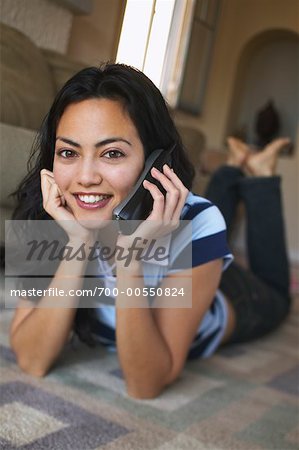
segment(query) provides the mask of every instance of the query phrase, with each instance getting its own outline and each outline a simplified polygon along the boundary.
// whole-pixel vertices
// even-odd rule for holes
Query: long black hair
[[[40,171],[44,168],[52,171],[53,167],[56,132],[59,121],[68,105],[88,99],[102,98],[120,101],[136,128],[144,148],[145,158],[153,151],[158,148],[168,149],[176,144],[172,157],[172,166],[176,174],[187,188],[191,189],[194,176],[194,169],[186,154],[179,134],[170,115],[167,105],[158,88],[153,84],[149,78],[140,71],[127,65],[106,63],[98,67],[91,67],[83,69],[68,80],[58,93],[49,112],[45,118],[33,146],[28,165],[28,174],[24,179],[15,193],[18,203],[13,215],[13,219],[52,219],[46,212],[43,207],[40,178]],[[80,339],[90,345],[94,345],[89,324],[93,313],[91,309],[78,308],[74,324],[74,329]]]

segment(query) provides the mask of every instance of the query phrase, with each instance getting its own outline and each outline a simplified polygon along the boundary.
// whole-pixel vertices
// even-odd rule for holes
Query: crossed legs
[[[235,138],[228,138],[229,152],[227,164],[216,171],[211,180],[205,196],[218,206],[224,216],[229,231],[233,221],[238,202],[243,201],[245,206],[247,225],[247,245],[249,265],[249,270],[244,270],[234,262],[223,274],[220,287],[226,296],[229,315],[228,326],[222,343],[227,342],[240,342],[259,337],[277,327],[286,315],[290,306],[289,283],[289,270],[285,240],[284,226],[280,186],[280,178],[275,175],[278,155],[282,148],[289,143],[288,139],[281,138],[272,142],[261,152],[253,153],[247,144]]]

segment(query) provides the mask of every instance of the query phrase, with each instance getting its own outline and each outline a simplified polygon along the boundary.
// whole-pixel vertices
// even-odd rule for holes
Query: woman
[[[225,272],[222,281],[224,294],[217,290],[223,269],[227,267],[232,258],[226,244],[225,223],[217,207],[209,201],[190,193],[194,171],[186,156],[179,136],[159,91],[144,74],[132,68],[117,64],[108,64],[100,68],[87,68],[75,75],[59,92],[42,126],[35,165],[20,187],[18,193],[19,204],[14,219],[53,219],[65,230],[69,246],[76,248],[82,245],[93,246],[97,232],[102,244],[119,247],[128,252],[137,233],[147,240],[139,241],[140,249],[146,250],[146,242],[153,238],[162,239],[176,231],[181,219],[192,221],[192,237],[188,249],[192,248],[192,261],[185,271],[180,271],[178,246],[169,245],[169,265],[161,267],[155,264],[154,278],[164,292],[174,286],[189,291],[192,278],[192,306],[184,308],[148,308],[148,298],[135,296],[132,301],[141,307],[128,308],[123,307],[128,289],[144,288],[146,280],[143,272],[144,262],[134,256],[127,268],[122,259],[111,257],[104,265],[99,257],[100,273],[107,273],[103,281],[105,286],[117,286],[119,295],[115,297],[113,306],[103,305],[93,309],[78,308],[80,299],[67,295],[64,299],[64,308],[42,308],[49,298],[43,297],[37,309],[26,299],[21,299],[11,325],[10,338],[20,367],[25,371],[37,376],[45,375],[72,334],[73,328],[82,340],[92,346],[96,339],[111,346],[115,342],[129,395],[139,398],[154,398],[178,377],[185,363],[186,358],[210,356],[222,343],[243,338],[242,322],[244,318],[241,301],[248,307],[251,299],[248,284],[257,285],[255,277],[246,274],[238,268]],[[165,164],[162,171],[152,170],[151,174],[162,186],[166,195],[153,183],[147,182],[143,184],[153,198],[152,212],[131,237],[119,234],[104,226],[107,221],[111,220],[114,208],[130,193],[143,169],[145,160],[156,148],[170,149],[174,146],[171,168]],[[84,275],[88,269],[86,260],[61,261],[50,284],[54,288],[63,286],[65,292],[82,288]],[[221,191],[212,183],[208,193],[221,207],[226,204],[225,217],[230,221],[234,208],[235,195],[232,191],[232,184],[226,180]],[[277,325],[285,315],[286,308],[282,308],[271,325],[265,331]],[[246,298],[240,300],[239,285],[243,283]],[[242,164],[254,165],[253,158],[243,158]],[[251,338],[260,333],[259,329],[246,334],[245,338]],[[228,288],[225,284],[225,274],[229,272]],[[238,173],[237,182],[241,176],[240,169],[230,168]],[[260,281],[264,293],[268,295],[267,287]],[[278,293],[277,304],[285,304]],[[233,277],[234,289],[229,285]],[[71,272],[72,278],[63,278]],[[236,297],[231,300],[230,291]]]

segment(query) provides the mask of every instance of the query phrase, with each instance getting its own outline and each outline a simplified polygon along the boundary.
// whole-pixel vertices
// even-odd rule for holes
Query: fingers
[[[76,220],[72,210],[67,203],[59,187],[56,183],[52,172],[46,169],[40,171],[41,179],[41,186],[43,198],[43,207],[52,218],[64,229],[68,236],[70,241],[76,242],[80,241],[85,244],[87,242],[94,242],[96,236],[96,232],[90,231],[88,228],[88,223],[86,227],[83,220],[82,224]]]
[[[43,199],[43,207],[51,216],[55,215],[55,210],[60,207],[66,205],[65,199],[63,195],[55,181],[53,173],[50,171],[42,168],[41,172],[41,187]]]
[[[163,220],[164,223],[174,222],[178,223],[182,209],[188,194],[188,190],[174,172],[167,165],[163,165],[163,173],[154,168],[151,171],[152,176],[158,180],[166,191],[166,195],[165,198],[156,185],[147,181],[144,182],[144,187],[149,190],[154,200],[153,209],[151,216],[151,219],[158,220]]]
[[[145,189],[149,190],[152,196],[154,201],[153,203],[153,207],[152,211],[150,215],[152,220],[163,220],[164,206],[165,199],[163,195],[156,185],[146,180],[144,180],[143,185]]]
[[[48,201],[50,190],[50,188],[53,183],[51,180],[51,178],[45,169],[44,169],[40,172],[41,176],[41,186],[43,201],[43,206],[45,210],[46,208],[46,206]]]
[[[168,223],[172,220],[174,211],[177,205],[180,196],[180,192],[169,178],[167,178],[167,171],[165,175],[165,170],[163,170],[163,173],[154,168],[153,168],[151,172],[152,176],[154,176],[162,185],[166,192],[166,197],[162,196],[164,200],[163,222]],[[168,170],[172,173],[170,169]]]
[[[163,171],[164,173],[170,180],[176,188],[176,189],[179,194],[177,203],[172,215],[172,220],[175,221],[179,221],[181,213],[182,210],[189,192],[189,191],[175,173],[172,169],[170,169],[168,165],[164,165],[163,167]]]
[[[56,183],[52,183],[49,190],[48,204],[53,203],[53,206],[54,204],[56,208],[63,206],[65,202],[63,195],[58,187]]]
[[[54,180],[54,176],[53,172],[49,171],[51,170],[46,169],[42,169],[40,172],[42,176],[43,175],[45,174],[53,178]]]

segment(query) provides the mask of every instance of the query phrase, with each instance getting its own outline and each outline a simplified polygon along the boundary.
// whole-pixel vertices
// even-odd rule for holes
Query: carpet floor
[[[89,450],[93,449],[112,450],[290,450],[299,449],[298,388],[299,373],[298,348],[299,296],[296,296],[290,316],[277,332],[249,344],[226,346],[209,359],[188,362],[179,380],[165,391],[159,398],[151,400],[135,400],[127,396],[117,356],[100,346],[92,350],[77,341],[67,345],[50,373],[42,380],[23,373],[16,365],[15,356],[8,346],[8,331],[13,311],[1,310],[1,327],[0,338],[1,360],[0,407],[0,448],[7,450]]]

